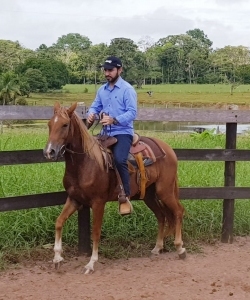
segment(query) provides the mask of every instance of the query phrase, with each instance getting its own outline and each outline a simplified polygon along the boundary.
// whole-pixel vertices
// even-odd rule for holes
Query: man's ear
[[[120,75],[122,73],[123,69],[121,66],[118,70],[118,74]]]

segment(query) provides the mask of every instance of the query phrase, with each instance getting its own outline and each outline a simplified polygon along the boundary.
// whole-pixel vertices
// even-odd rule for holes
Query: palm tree
[[[17,83],[15,74],[14,74],[11,72],[7,72],[3,74],[2,75],[0,79],[0,104],[5,105],[11,104],[15,104],[15,102],[17,95],[21,95],[20,88],[18,84]]]

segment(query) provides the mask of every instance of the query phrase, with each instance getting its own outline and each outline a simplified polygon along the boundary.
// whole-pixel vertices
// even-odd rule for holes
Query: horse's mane
[[[72,123],[70,127],[72,136],[74,136],[74,125],[75,125],[79,128],[81,137],[83,153],[86,153],[89,157],[97,162],[101,168],[102,169],[104,169],[104,166],[102,153],[97,141],[89,132],[86,127],[82,120],[77,114],[78,113],[74,112],[73,113],[71,117],[71,121]],[[64,117],[69,118],[66,108],[61,110],[61,115]]]

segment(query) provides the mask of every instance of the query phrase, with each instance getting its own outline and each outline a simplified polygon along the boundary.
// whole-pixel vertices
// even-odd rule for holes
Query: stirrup
[[[132,204],[129,199],[130,198],[126,197],[126,201],[124,202],[119,202],[119,214],[123,216],[131,214],[133,212],[133,208]]]
[[[127,202],[128,197],[127,199],[126,195],[121,193],[121,194],[118,195],[118,201],[120,204],[123,203]]]

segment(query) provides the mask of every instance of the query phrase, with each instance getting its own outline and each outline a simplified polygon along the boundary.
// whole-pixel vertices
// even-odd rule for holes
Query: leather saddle
[[[133,137],[133,141],[129,152],[128,160],[134,167],[138,167],[138,165],[137,161],[135,157],[140,153],[143,159],[143,163],[145,167],[150,165],[154,163],[156,160],[156,158],[160,157],[165,156],[165,153],[161,147],[153,140],[147,137],[142,137],[138,135],[140,134],[135,133]],[[106,135],[99,135],[96,137],[103,151],[104,150],[107,150],[118,141],[115,137]]]
[[[137,183],[140,194],[140,199],[143,199],[145,195],[146,184],[148,180],[147,172],[145,167],[151,165],[155,162],[157,158],[163,157],[166,155],[163,149],[153,139],[146,137],[140,137],[136,132],[133,137],[133,141],[129,152],[128,159],[128,167],[130,174],[136,172],[137,172]],[[97,136],[97,139],[100,145],[103,155],[106,167],[108,173],[108,169],[115,169],[113,162],[112,153],[110,147],[116,143],[117,139],[111,136],[101,135],[103,136]]]

